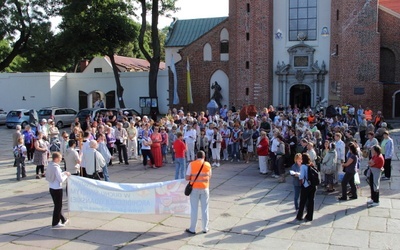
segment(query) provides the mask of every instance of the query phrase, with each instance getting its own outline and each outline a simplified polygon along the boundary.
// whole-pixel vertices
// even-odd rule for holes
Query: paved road
[[[393,176],[391,181],[384,181],[381,186],[381,206],[368,209],[365,204],[370,191],[363,177],[359,192],[359,199],[345,202],[337,202],[335,198],[340,193],[325,194],[318,190],[316,198],[316,211],[312,222],[301,223],[295,222],[292,186],[288,183],[278,184],[276,179],[259,175],[255,160],[249,164],[225,163],[213,172],[211,187],[210,216],[210,233],[191,236],[183,232],[189,226],[189,218],[184,216],[160,215],[131,215],[65,212],[70,219],[70,224],[65,228],[54,230],[50,228],[52,209],[53,207],[46,180],[35,180],[35,166],[27,165],[27,178],[19,182],[15,181],[15,169],[11,166],[13,161],[10,148],[12,131],[0,126],[0,140],[2,144],[0,151],[0,249],[173,249],[308,249],[400,249],[400,161],[396,158],[393,162]],[[170,164],[160,169],[145,169],[137,161],[128,166],[116,165],[109,168],[112,180],[116,182],[141,183],[164,181],[173,179],[174,167]],[[400,131],[395,131],[392,136],[398,144],[400,141]],[[65,202],[64,210],[68,209]]]

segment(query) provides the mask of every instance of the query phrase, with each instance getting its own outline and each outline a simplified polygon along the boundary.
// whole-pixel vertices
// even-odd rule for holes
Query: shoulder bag
[[[192,183],[189,180],[189,182],[185,188],[184,194],[187,196],[189,196],[191,194],[193,187],[192,187],[194,182],[195,182],[199,175],[204,165],[204,160],[203,163],[200,169]]]
[[[97,172],[96,154],[96,150],[94,153],[94,172],[92,176],[92,179],[99,180],[101,180],[101,174],[98,170]]]

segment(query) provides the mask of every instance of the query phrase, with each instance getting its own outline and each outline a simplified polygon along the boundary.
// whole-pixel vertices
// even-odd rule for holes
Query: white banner
[[[100,181],[71,175],[68,179],[68,195],[69,211],[76,211],[97,212],[114,213],[139,214],[190,214],[190,206],[189,197],[184,195],[184,190],[187,183],[184,179],[164,182],[140,184],[117,183]]]

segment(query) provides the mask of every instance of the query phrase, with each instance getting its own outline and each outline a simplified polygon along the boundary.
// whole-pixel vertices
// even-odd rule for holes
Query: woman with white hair
[[[89,178],[93,178],[94,176],[95,171],[102,172],[102,167],[104,167],[106,163],[104,158],[101,154],[101,153],[97,151],[98,145],[97,141],[93,140],[89,143],[90,148],[84,151],[82,155],[81,166],[82,164],[83,170],[83,176]]]

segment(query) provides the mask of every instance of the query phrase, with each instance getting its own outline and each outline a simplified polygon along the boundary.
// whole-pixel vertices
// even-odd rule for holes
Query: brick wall
[[[393,106],[392,97],[394,93],[400,89],[400,34],[399,30],[400,24],[400,18],[397,17],[390,14],[385,11],[379,10],[379,31],[381,35],[381,48],[389,49],[390,51],[394,53],[395,59],[394,65],[387,65],[388,67],[393,66],[389,69],[383,68],[382,71],[394,70],[394,83],[384,83],[383,86],[384,89],[383,108],[384,106],[383,113],[386,118],[392,118],[392,110]],[[383,60],[384,67],[386,67],[385,63]]]
[[[359,105],[368,106],[374,110],[381,110],[383,99],[383,86],[379,82],[380,42],[380,37],[377,31],[377,22],[378,18],[377,7],[377,0],[366,1],[350,0],[344,1],[332,1],[331,34],[331,47],[332,53],[336,51],[336,47],[338,44],[338,55],[331,57],[330,70],[330,87],[332,87],[332,82],[336,82],[337,87],[333,92],[330,88],[329,98],[331,104],[344,103],[350,103],[354,105]],[[364,94],[359,95],[355,95],[354,88],[364,89]]]
[[[229,16],[230,38],[235,43],[231,43],[230,58],[229,64],[230,68],[230,96],[231,100],[235,100],[236,108],[244,104],[253,104],[259,107],[263,107],[272,102],[273,57],[273,48],[272,44],[273,34],[273,0],[251,1],[234,0],[230,2],[229,10],[230,18]],[[246,61],[250,66],[246,70]],[[246,33],[250,35],[247,41]],[[248,95],[245,94],[248,87]]]
[[[222,70],[229,76],[228,62],[224,61],[220,61],[220,33],[223,28],[228,28],[227,20],[218,25],[210,31],[194,42],[181,50],[180,53],[182,60],[176,64],[176,69],[178,77],[178,93],[180,100],[180,105],[173,105],[173,79],[170,77],[169,86],[171,91],[169,93],[170,107],[180,108],[182,105],[186,111],[197,111],[206,110],[206,106],[210,99],[210,81],[213,74],[216,70]],[[189,57],[189,61],[190,67],[193,104],[187,104],[187,93],[186,89],[187,83],[187,72],[186,68],[187,62],[187,57]],[[203,48],[206,43],[210,43],[212,50],[212,61],[203,61]]]

